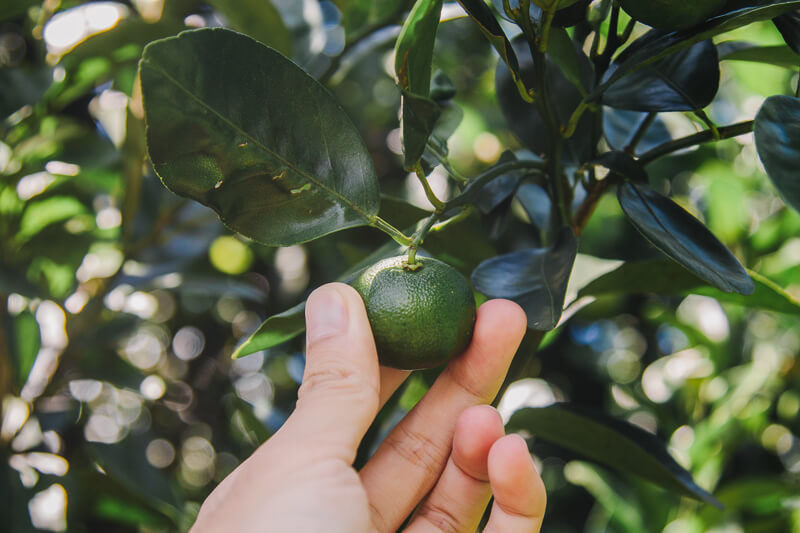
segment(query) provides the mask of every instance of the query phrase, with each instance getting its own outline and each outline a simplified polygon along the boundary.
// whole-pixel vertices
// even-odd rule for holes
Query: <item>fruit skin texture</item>
[[[463,276],[451,266],[436,259],[418,256],[416,260],[420,267],[413,271],[405,269],[403,264],[407,256],[400,256],[379,261],[360,274],[352,284],[364,300],[381,364],[395,368],[409,370],[435,367],[445,363],[465,350],[471,340],[476,314],[474,294],[469,284]]]
[[[721,10],[727,0],[621,0],[620,4],[623,10],[636,20],[658,29],[672,31],[691,27],[703,21]]]

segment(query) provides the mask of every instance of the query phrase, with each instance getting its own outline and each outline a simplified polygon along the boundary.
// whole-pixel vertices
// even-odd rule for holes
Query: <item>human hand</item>
[[[467,350],[449,364],[418,404],[391,432],[359,473],[352,466],[358,445],[383,404],[410,373],[380,366],[361,297],[349,286],[336,283],[320,287],[309,296],[306,313],[307,333],[306,365],[296,408],[278,432],[260,447],[213,491],[202,507],[192,532],[383,532],[396,531],[416,508],[406,532],[474,532],[493,493],[494,503],[485,532],[539,532],[547,496],[524,441],[517,435],[506,436],[498,413],[487,405],[496,395],[527,326],[524,312],[513,302],[492,299],[479,307],[473,339]]]

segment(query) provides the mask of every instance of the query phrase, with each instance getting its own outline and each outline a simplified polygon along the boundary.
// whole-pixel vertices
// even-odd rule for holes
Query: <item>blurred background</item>
[[[302,338],[234,361],[230,354],[265,318],[301,302],[314,287],[334,279],[388,241],[380,231],[365,228],[338,233],[306,245],[275,249],[262,246],[227,231],[212,211],[167,192],[147,163],[136,64],[146,43],[191,28],[228,25],[281,51],[328,85],[364,135],[385,192],[381,215],[400,229],[414,223],[429,206],[416,181],[403,171],[398,125],[399,93],[393,79],[393,44],[410,0],[307,0],[133,0],[126,2],[1,0],[0,7],[0,399],[0,531],[149,532],[187,531],[205,495],[282,424],[292,409],[304,362]],[[721,510],[676,496],[647,483],[581,460],[554,446],[533,441],[533,450],[549,491],[545,532],[800,532],[800,366],[800,330],[796,316],[758,310],[700,295],[658,295],[646,294],[601,296],[548,336],[538,354],[525,342],[519,355],[529,362],[499,404],[504,417],[520,407],[570,401],[625,419],[660,437],[676,460],[726,506]],[[659,186],[700,219],[751,268],[762,273],[800,300],[800,216],[782,205],[760,167],[751,134],[675,155],[649,167]],[[457,87],[449,158],[457,172],[472,177],[518,144],[500,115],[494,92],[495,55],[476,25],[445,3],[455,18],[440,25],[434,61]],[[514,203],[502,219],[476,217],[429,241],[427,251],[469,273],[483,258],[534,243],[524,210]],[[708,112],[719,125],[752,118],[766,96],[791,92],[797,81],[797,63],[723,61],[721,91]],[[623,217],[612,195],[602,201],[579,243],[584,277],[614,261],[660,257]],[[436,372],[416,373],[390,403],[368,435],[360,461],[427,389]],[[771,24],[757,23],[720,38],[776,45],[784,42]],[[683,114],[666,114],[663,125],[675,137],[696,131],[697,126]],[[451,194],[445,172],[435,172],[431,181],[441,199]],[[607,111],[608,131],[619,112]]]

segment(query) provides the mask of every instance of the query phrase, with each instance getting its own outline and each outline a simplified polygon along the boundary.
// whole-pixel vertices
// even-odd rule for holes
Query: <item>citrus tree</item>
[[[425,393],[441,367],[469,338],[476,299],[508,298],[523,306],[530,326],[496,402],[510,429],[531,437],[550,495],[545,531],[800,531],[791,475],[797,465],[797,317],[800,141],[800,0],[704,2],[582,0],[233,2],[180,0],[172,2],[16,2],[2,6],[0,169],[0,372],[3,511],[13,530],[186,530],[209,489],[274,431],[291,411],[303,365],[304,297],[314,287],[334,279],[354,284],[366,301],[384,363],[419,369],[387,404],[365,438],[357,462],[363,463],[395,422]],[[405,324],[380,316],[407,280],[427,291]],[[406,358],[394,348],[397,338],[421,342]]]

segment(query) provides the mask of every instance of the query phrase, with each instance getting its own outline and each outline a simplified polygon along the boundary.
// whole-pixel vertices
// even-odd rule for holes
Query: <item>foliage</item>
[[[466,275],[479,296],[515,299],[527,312],[530,326],[497,403],[510,429],[529,435],[549,491],[545,531],[800,531],[796,507],[800,397],[797,382],[800,207],[800,98],[800,0],[730,2],[707,20],[678,31],[655,30],[630,18],[615,0],[499,1],[388,0],[47,2],[28,0],[0,6],[0,460],[0,512],[13,531],[187,531],[211,488],[278,428],[292,410],[303,365],[303,302],[310,289],[333,280],[351,281],[370,263],[402,253],[437,256]],[[384,409],[363,443],[359,464],[430,386],[435,370],[416,373]]]

